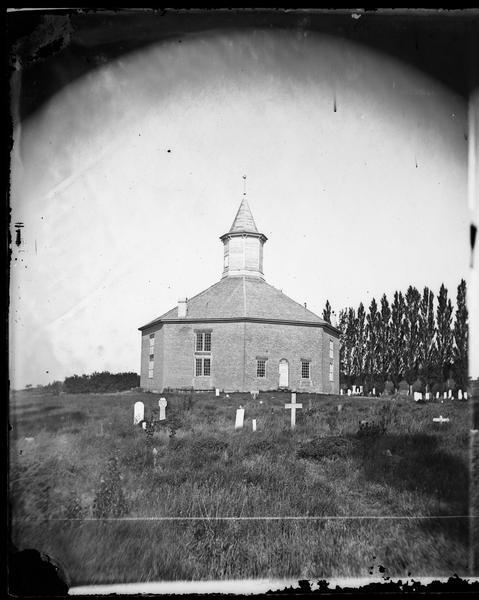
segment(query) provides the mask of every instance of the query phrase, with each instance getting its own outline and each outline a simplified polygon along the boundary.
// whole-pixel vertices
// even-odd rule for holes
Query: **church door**
[[[281,359],[279,363],[279,387],[288,387],[289,385],[289,365],[287,360],[285,359]]]

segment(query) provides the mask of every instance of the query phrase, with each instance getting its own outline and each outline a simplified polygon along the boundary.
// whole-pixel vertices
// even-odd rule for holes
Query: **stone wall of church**
[[[152,379],[148,377],[149,331],[144,331],[142,338],[141,388],[162,391],[165,387],[173,388],[218,389],[230,391],[273,390],[279,387],[279,364],[282,359],[288,362],[288,388],[294,391],[325,393],[339,393],[339,340],[319,327],[252,322],[191,323],[164,323],[155,335],[155,354],[154,375]],[[211,352],[195,352],[196,331],[211,331]],[[195,358],[209,358],[211,362],[211,375],[195,377]],[[301,359],[310,361],[310,379],[301,378]],[[257,358],[266,360],[265,377],[257,377]],[[329,339],[333,340],[333,365],[334,381],[329,381],[330,350]]]

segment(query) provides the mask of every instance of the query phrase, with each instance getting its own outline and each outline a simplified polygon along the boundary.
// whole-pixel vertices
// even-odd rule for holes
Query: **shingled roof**
[[[187,316],[181,321],[196,320],[251,318],[269,321],[283,321],[332,326],[312,312],[260,278],[244,276],[241,277],[225,277],[202,292],[188,300]],[[178,320],[178,308],[177,306],[139,329],[143,329],[157,323]]]
[[[246,198],[243,198],[235,218],[231,227],[229,233],[243,232],[252,233],[259,233]]]

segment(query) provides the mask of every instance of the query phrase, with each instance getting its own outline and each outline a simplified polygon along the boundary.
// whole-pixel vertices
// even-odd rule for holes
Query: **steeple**
[[[229,233],[239,232],[252,233],[258,233],[258,231],[253,217],[248,203],[245,196],[244,197],[237,212],[236,216],[230,229]]]
[[[252,214],[244,193],[243,198],[229,232],[220,237],[224,245],[224,265],[222,278],[226,277],[241,276],[245,275],[259,277],[264,279],[263,270],[263,245],[267,240],[266,236],[258,231]]]

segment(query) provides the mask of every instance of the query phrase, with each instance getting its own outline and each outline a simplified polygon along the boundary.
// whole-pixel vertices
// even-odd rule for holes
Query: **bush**
[[[96,493],[93,506],[93,513],[96,518],[117,517],[124,517],[128,512],[128,508],[121,485],[121,480],[116,457],[109,458],[107,469],[103,475]]]
[[[424,392],[424,386],[421,380],[418,378],[412,385],[412,392]]]
[[[138,374],[131,372],[113,374],[107,371],[100,373],[96,372],[90,375],[81,375],[83,376],[74,375],[65,379],[63,386],[63,391],[74,394],[79,393],[101,393],[126,391],[139,386],[140,378]]]
[[[354,445],[352,440],[344,437],[334,436],[335,437],[316,438],[301,445],[297,452],[297,456],[300,458],[319,460],[326,458],[345,457],[351,454]]]

